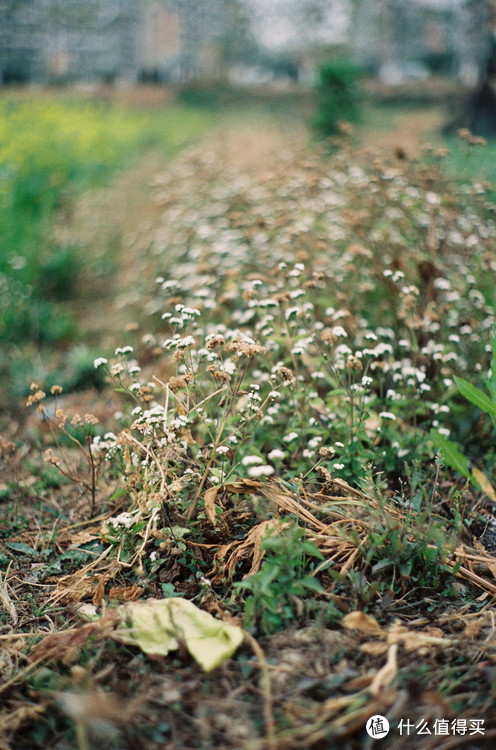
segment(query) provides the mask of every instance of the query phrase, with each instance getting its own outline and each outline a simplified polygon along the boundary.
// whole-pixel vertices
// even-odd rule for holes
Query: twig
[[[244,631],[245,640],[249,643],[259,662],[261,670],[261,684],[264,700],[264,717],[268,750],[276,750],[277,744],[275,733],[275,723],[273,713],[273,702],[270,677],[269,668],[263,650],[253,636],[246,631]]]

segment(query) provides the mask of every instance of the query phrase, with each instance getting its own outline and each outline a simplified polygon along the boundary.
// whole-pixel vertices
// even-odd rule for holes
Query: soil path
[[[416,158],[421,154],[422,148],[427,142],[439,140],[439,131],[446,119],[446,113],[442,107],[430,107],[397,114],[393,118],[390,126],[382,129],[376,129],[364,128],[364,134],[362,138],[363,147],[372,153],[384,156],[392,156],[396,150],[400,148],[411,158]]]

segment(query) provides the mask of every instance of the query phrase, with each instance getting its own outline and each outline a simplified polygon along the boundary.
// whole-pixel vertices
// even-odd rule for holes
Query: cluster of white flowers
[[[371,167],[374,174],[338,159],[332,173],[315,163],[310,181],[304,171],[278,170],[262,184],[250,176],[216,174],[214,159],[196,149],[155,185],[164,211],[150,244],[150,254],[172,277],[157,276],[156,300],[146,308],[157,315],[160,332],[141,339],[146,347],[162,350],[175,368],[175,385],[169,386],[185,414],[172,403],[166,411],[153,384],[141,383],[131,347],[119,347],[108,371],[123,380],[129,375],[129,390],[140,404],[132,412],[141,434],[168,446],[180,443],[186,432],[201,425],[215,458],[211,482],[220,483],[234,466],[252,477],[269,477],[275,472],[271,463],[282,462],[289,455],[311,466],[317,456],[336,472],[346,467],[344,444],[349,437],[350,414],[364,422],[371,413],[369,429],[381,429],[381,441],[391,440],[391,447],[403,458],[404,431],[418,419],[426,430],[439,421],[450,422],[445,392],[481,351],[496,318],[486,289],[478,289],[476,267],[492,268],[491,239],[496,232],[493,218],[483,220],[469,208],[458,216],[441,205],[439,194],[422,183],[413,185],[399,170]],[[410,262],[400,251],[417,235],[423,248],[427,232],[448,247],[434,265]],[[375,221],[356,240],[356,227],[344,219],[343,206],[356,205],[359,212],[373,200]],[[187,184],[197,173],[215,175],[207,194],[193,196]],[[266,456],[259,442],[245,443],[252,427],[270,436]],[[229,410],[229,424],[218,433],[223,408]],[[250,208],[240,212],[232,208],[237,202]],[[95,368],[108,364],[104,357],[95,360]],[[474,267],[467,271],[467,249]],[[188,237],[188,251],[184,251],[185,231]]]
[[[136,514],[131,513],[127,512],[122,512],[118,516],[107,518],[106,524],[116,529],[122,528],[126,529],[130,529],[136,522]]]

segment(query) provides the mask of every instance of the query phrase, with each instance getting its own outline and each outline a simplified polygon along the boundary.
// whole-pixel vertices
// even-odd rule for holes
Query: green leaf
[[[488,376],[485,381],[492,400],[496,403],[496,334],[491,337],[492,354],[490,368],[490,377]]]
[[[24,543],[17,543],[14,542],[10,543],[6,543],[6,547],[14,551],[19,553],[24,554],[35,557],[39,557],[39,552],[28,545]]]
[[[122,487],[118,487],[113,493],[109,499],[109,502],[115,501],[125,495],[127,491],[126,489]]]
[[[458,449],[455,444],[443,436],[436,430],[432,429],[430,432],[430,436],[436,448],[440,450],[446,463],[465,477],[470,478],[471,476],[468,466],[468,460]]]
[[[496,416],[496,403],[491,400],[484,392],[474,386],[468,381],[462,378],[455,376],[454,379],[458,388],[464,397],[480,409],[485,412],[494,416]]]
[[[317,592],[322,592],[323,588],[318,580],[310,576],[306,576],[301,579],[301,583],[304,588],[310,590]]]

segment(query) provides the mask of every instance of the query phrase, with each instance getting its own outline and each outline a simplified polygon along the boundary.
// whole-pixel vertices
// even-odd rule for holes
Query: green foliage
[[[74,335],[74,330],[63,323],[66,311],[53,304],[73,296],[83,259],[77,247],[58,247],[50,238],[50,227],[55,211],[69,204],[75,194],[92,185],[101,184],[118,168],[126,165],[144,149],[153,146],[170,153],[188,139],[199,133],[206,123],[206,116],[191,110],[171,107],[167,110],[138,111],[123,107],[50,95],[37,98],[4,95],[0,102],[0,341],[15,342],[24,339],[52,342]]]
[[[339,122],[345,122],[356,123],[360,118],[360,94],[357,81],[360,70],[348,60],[341,59],[325,63],[320,67],[318,80],[316,88],[318,101],[318,107],[313,126],[324,136],[336,135],[339,131]]]
[[[82,267],[82,262],[77,248],[70,248],[60,248],[40,264],[36,283],[39,285],[43,295],[54,300],[65,300],[69,299],[74,290],[79,273]]]
[[[461,182],[470,184],[475,183],[480,184],[485,181],[487,185],[487,196],[489,200],[486,205],[486,209],[492,213],[494,209],[494,205],[496,198],[496,145],[495,141],[490,141],[482,148],[477,143],[469,142],[469,139],[461,139],[454,136],[450,136],[443,139],[449,151],[445,159],[446,171],[451,177]]]
[[[470,473],[467,458],[461,453],[453,442],[448,439],[438,431],[433,429],[430,434],[435,447],[440,450],[446,463],[460,473],[463,477],[470,478]]]
[[[293,525],[276,534],[267,535],[260,545],[266,554],[259,571],[248,578],[234,585],[234,590],[249,593],[244,603],[245,609],[245,624],[247,628],[267,634],[277,631],[294,624],[298,619],[298,614],[303,614],[305,597],[312,593],[322,592],[322,587],[318,580],[310,574],[316,560],[322,560],[323,556],[318,547],[306,537],[305,530]]]
[[[491,367],[485,381],[489,395],[463,378],[455,376],[454,379],[459,391],[464,397],[468,401],[480,411],[486,414],[491,418],[492,426],[496,429],[496,336],[492,335],[492,350]],[[454,442],[448,439],[437,430],[431,430],[431,437],[435,447],[440,451],[446,463],[494,498],[496,498],[495,492],[484,474],[479,469],[471,469],[468,459],[457,447]]]
[[[446,529],[446,523],[444,519],[433,514],[430,508],[418,513],[408,514],[405,519],[396,520],[386,512],[378,519],[373,531],[369,534],[364,551],[365,558],[371,565],[370,572],[375,588],[383,593],[387,589],[391,589],[397,594],[402,594],[417,587],[432,588],[438,591],[452,580],[452,571],[444,562],[454,545]]]
[[[462,378],[455,376],[454,380],[461,394],[469,401],[482,411],[493,417],[496,416],[496,401],[494,398],[494,388],[495,382],[494,377],[490,382],[493,389],[491,398],[487,396],[484,392],[474,386],[468,381]]]

